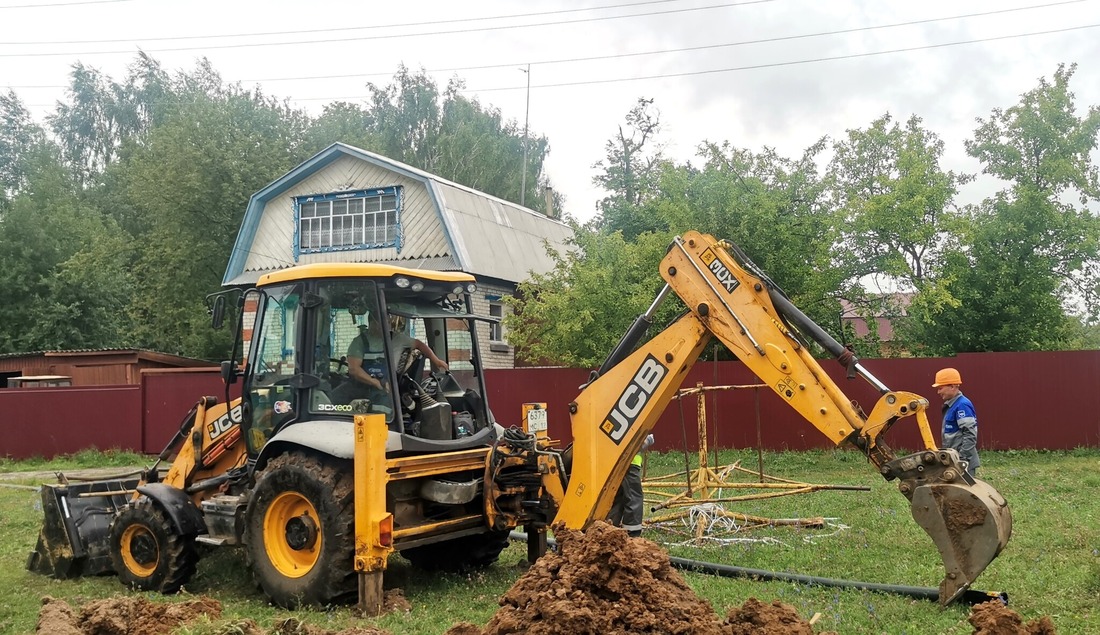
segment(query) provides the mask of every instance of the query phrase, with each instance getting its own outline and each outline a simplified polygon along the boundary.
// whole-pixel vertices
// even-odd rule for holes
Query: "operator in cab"
[[[435,369],[445,372],[450,371],[447,363],[436,355],[434,351],[421,340],[411,337],[405,330],[406,323],[405,318],[395,315],[390,315],[390,322],[392,351],[395,363],[400,372],[404,372],[412,361],[412,351],[416,351],[427,358]]]
[[[366,323],[359,326],[359,333],[349,344],[347,354],[348,374],[349,380],[334,390],[333,399],[336,403],[348,403],[357,399],[369,399],[371,403],[389,406],[391,402],[387,385],[388,370],[385,363],[384,333],[381,322],[376,315],[367,315]]]
[[[348,344],[347,359],[349,380],[334,391],[333,400],[338,403],[347,403],[359,399],[369,399],[372,404],[390,407],[392,403],[388,383],[390,366],[386,362],[384,338],[381,320],[374,314],[367,316],[366,323],[359,327],[360,333]],[[404,329],[405,325],[404,318],[391,315],[389,321],[391,344],[391,364],[401,373],[405,372],[413,361],[413,350],[427,357],[434,367],[442,371],[450,370],[448,364],[440,358],[423,342],[408,335]]]

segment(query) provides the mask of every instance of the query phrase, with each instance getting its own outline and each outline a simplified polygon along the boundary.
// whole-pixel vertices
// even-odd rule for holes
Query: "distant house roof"
[[[287,173],[252,196],[247,207],[239,234],[223,280],[223,285],[251,284],[261,273],[244,269],[267,203],[288,192],[298,183],[344,157],[351,157],[394,172],[424,185],[439,214],[449,252],[413,261],[405,259],[392,261],[387,264],[446,270],[458,270],[511,282],[519,282],[527,278],[530,272],[545,273],[554,268],[554,262],[546,253],[544,242],[562,253],[573,233],[568,224],[519,205],[442,178],[392,159],[342,143],[335,143]]]
[[[876,324],[876,331],[878,339],[884,342],[892,341],[894,337],[892,320],[907,316],[907,308],[911,302],[914,294],[899,292],[869,296],[868,300],[872,309],[871,314]],[[841,320],[852,324],[856,337],[864,337],[870,333],[870,328],[865,318],[851,301],[842,298],[840,302],[842,310]]]
[[[98,349],[43,350],[11,353],[0,353],[0,359],[8,359],[37,357],[52,358],[56,359],[94,356],[133,356],[138,359],[151,361],[167,365],[184,367],[199,366],[215,366],[213,362],[142,349],[126,348],[104,348]]]
[[[140,349],[103,348],[105,349],[55,350],[0,354],[0,377],[9,378],[23,376],[56,375],[70,377],[72,386],[114,385],[139,384],[144,372],[154,370],[169,372],[191,372],[199,369],[216,370],[216,365],[212,362]]]

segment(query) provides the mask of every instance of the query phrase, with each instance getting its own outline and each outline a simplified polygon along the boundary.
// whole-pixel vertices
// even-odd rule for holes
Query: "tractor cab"
[[[271,439],[294,426],[296,434],[326,435],[330,429],[348,430],[355,414],[384,413],[391,436],[386,448],[414,452],[446,451],[481,445],[495,437],[494,423],[487,404],[478,348],[477,322],[493,320],[471,314],[469,293],[474,290],[474,278],[465,273],[410,270],[386,265],[356,263],[302,265],[266,275],[244,295],[242,328],[243,386],[242,426],[250,456],[255,456]]]

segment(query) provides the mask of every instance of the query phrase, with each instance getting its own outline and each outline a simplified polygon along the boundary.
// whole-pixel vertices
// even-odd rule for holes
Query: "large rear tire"
[[[246,557],[257,582],[273,603],[285,608],[296,608],[302,605],[326,605],[353,599],[357,591],[357,578],[354,568],[354,521],[353,472],[351,462],[328,458],[323,460],[298,451],[273,458],[258,476],[246,513],[245,524]]]
[[[144,591],[156,591],[166,594],[176,593],[188,582],[196,570],[198,558],[194,535],[177,535],[166,513],[149,498],[142,497],[119,513],[110,526],[110,555],[113,567],[121,582],[127,586]]]
[[[496,562],[509,541],[508,531],[494,531],[485,533],[472,535],[407,549],[401,553],[410,563],[419,568],[431,571],[435,570],[458,572],[484,568]]]

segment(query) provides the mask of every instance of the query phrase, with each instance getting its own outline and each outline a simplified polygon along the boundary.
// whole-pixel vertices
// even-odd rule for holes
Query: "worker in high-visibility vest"
[[[643,457],[639,452],[633,459],[614,500],[608,519],[612,524],[623,527],[631,538],[641,536],[644,508],[642,485],[642,471]],[[655,440],[652,434],[646,437],[641,448],[643,452],[653,445]]]

